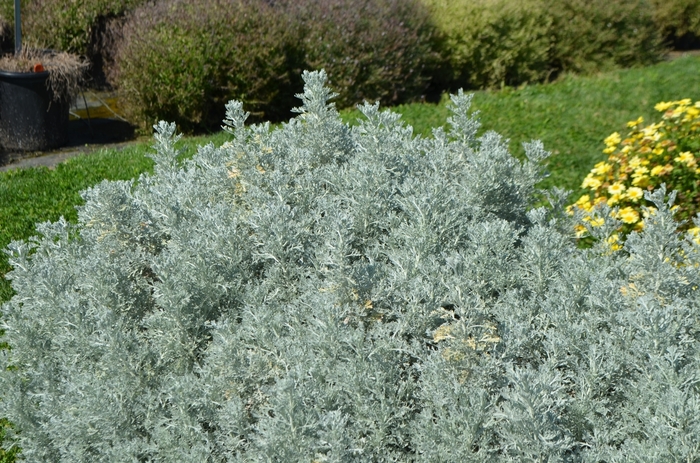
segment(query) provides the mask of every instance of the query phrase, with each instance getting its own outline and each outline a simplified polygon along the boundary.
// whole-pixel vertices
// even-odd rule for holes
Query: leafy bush
[[[0,15],[0,52],[6,49],[9,49],[13,47],[13,37],[11,37],[12,33],[12,29],[9,23]]]
[[[415,1],[385,0],[294,0],[271,2],[263,0],[199,0],[192,2],[166,0],[142,7],[132,15],[123,31],[124,37],[118,52],[112,81],[127,93],[127,114],[145,129],[161,118],[173,120],[186,132],[216,128],[223,116],[224,102],[232,98],[246,99],[255,117],[270,120],[287,120],[294,105],[294,95],[303,88],[299,76],[303,68],[327,68],[336,77],[332,84],[340,93],[337,104],[345,108],[366,100],[396,103],[419,98],[426,89],[434,57],[430,47],[427,15]]]
[[[256,116],[275,120],[287,116],[293,105],[294,85],[300,79],[291,77],[288,60],[294,59],[292,45],[299,40],[285,19],[279,15],[263,0],[193,0],[165,0],[142,6],[134,11],[125,25],[110,79],[119,87],[123,97],[123,109],[128,119],[147,129],[161,117],[177,123],[183,131],[190,132],[218,127],[224,115],[224,103],[232,98],[246,98]]]
[[[661,190],[648,197],[658,209],[641,234],[632,234],[621,251],[611,253],[603,244],[587,250],[576,249],[562,190],[549,192],[553,208],[529,209],[545,152],[537,141],[526,146],[530,161],[521,163],[509,155],[506,142],[493,132],[477,137],[478,122],[468,114],[469,96],[455,95],[451,131],[435,130],[433,139],[415,138],[397,115],[366,103],[361,109],[367,119],[350,129],[329,104],[324,73],[308,73],[299,116],[275,131],[267,124],[246,127],[241,103],[228,103],[226,123],[234,138],[220,146],[204,145],[193,159],[178,165],[173,124],[157,124],[154,174],[135,181],[104,182],[85,192],[77,226],[64,221],[41,224],[35,241],[11,243],[12,283],[17,295],[3,306],[6,337],[13,349],[2,358],[0,411],[18,425],[15,437],[31,461],[418,461],[694,461],[700,432],[698,294],[700,245],[679,234]]]
[[[700,46],[700,3],[695,0],[650,0],[654,8],[654,18],[664,37],[672,42],[676,47],[687,48]]]
[[[426,10],[418,0],[276,0],[275,6],[292,20],[301,31],[300,54],[303,58],[303,69],[325,69],[332,77],[331,85],[339,94],[335,104],[339,107],[351,107],[364,101],[379,101],[383,104],[395,104],[418,99],[425,94],[431,76],[437,63],[437,56],[432,49],[431,39],[434,32]]]
[[[643,227],[642,215],[655,212],[653,204],[644,198],[644,190],[653,191],[663,185],[678,192],[677,203],[674,207],[675,216],[682,224],[681,229],[693,227],[692,219],[700,212],[700,123],[700,101],[693,104],[690,98],[678,101],[658,103],[654,108],[663,113],[661,121],[643,127],[643,117],[628,123],[630,131],[624,140],[617,131],[606,138],[604,153],[609,154],[608,161],[599,161],[583,181],[582,188],[590,190],[590,194],[583,195],[575,202],[576,207],[586,212],[585,221],[594,226],[599,226],[607,219],[594,210],[596,205],[603,204],[615,209],[610,213],[621,221],[620,232],[624,235]],[[587,230],[581,223],[577,230],[582,234]]]
[[[422,0],[428,7],[441,34],[436,46],[452,67],[451,79],[459,85],[469,85],[475,87],[491,87],[501,85],[517,85],[545,80],[563,71],[584,72],[598,71],[617,66],[645,65],[661,60],[665,52],[661,34],[653,20],[651,8],[646,0],[530,0],[520,2],[509,0],[463,0],[448,2],[441,0]]]
[[[558,71],[585,72],[596,72],[615,67],[628,67],[651,64],[660,61],[666,53],[663,36],[653,18],[653,10],[647,0],[543,0],[552,19],[551,35],[553,39],[552,58],[552,66]]]
[[[549,74],[550,20],[540,0],[527,0],[523,2],[508,0],[462,0],[449,2],[441,0],[422,0],[428,9],[439,32],[436,45],[450,69],[446,84],[467,85],[474,87],[491,87],[503,84],[512,85],[543,80]]]
[[[91,56],[99,51],[91,49],[91,44],[95,40],[94,33],[100,23],[111,17],[117,17],[139,5],[146,3],[146,0],[30,0],[22,2],[22,33],[27,39],[53,49],[72,52],[80,55]],[[14,18],[14,1],[2,1],[0,5],[0,15],[9,18]]]

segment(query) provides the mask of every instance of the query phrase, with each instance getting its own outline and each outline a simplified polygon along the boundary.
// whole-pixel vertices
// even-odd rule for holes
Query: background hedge
[[[674,47],[685,49],[696,47],[700,47],[700,3],[696,0],[649,0],[653,6],[654,18],[657,25],[661,30],[664,38],[670,41]]]
[[[425,92],[437,61],[437,55],[432,49],[431,38],[433,30],[427,10],[419,2],[412,0],[282,0],[274,2],[280,13],[289,17],[299,31],[301,39],[299,53],[305,69],[325,69],[331,78],[331,85],[339,95],[334,101],[338,107],[349,107],[366,100],[372,101],[379,100],[384,104],[395,104],[420,98]]]
[[[11,28],[8,22],[0,15],[0,50],[11,47],[13,46],[11,34]]]
[[[550,20],[538,0],[526,0],[522,2],[507,0],[422,0],[428,9],[438,31],[434,44],[447,68],[441,79],[442,86],[458,87],[467,84],[471,87],[488,87],[502,84],[511,85],[542,80],[548,75],[550,42],[549,27]]]
[[[552,45],[550,65],[555,72],[591,73],[618,67],[629,67],[649,65],[662,60],[667,52],[667,46],[661,28],[654,21],[653,9],[647,0],[541,0],[552,19],[551,28]]]
[[[114,67],[109,74],[114,82],[125,94],[125,106],[129,117],[147,130],[158,118],[174,121],[186,132],[218,127],[227,100],[238,98],[251,102],[247,107],[258,119],[281,120],[289,118],[291,109],[297,105],[293,95],[303,90],[299,75],[303,69],[326,69],[334,76],[333,87],[340,95],[335,101],[339,107],[348,107],[366,100],[394,104],[417,99],[425,92],[437,55],[432,52],[427,12],[416,1],[396,0],[286,0],[272,3],[264,0],[227,1],[223,0],[165,1],[138,7],[128,18],[125,24]]]
[[[655,23],[651,6],[646,0],[526,0],[517,2],[509,0],[422,0],[429,10],[439,32],[436,46],[449,68],[447,87],[489,87],[530,83],[549,79],[564,71],[589,72],[620,66],[647,65],[661,60],[666,51],[661,30]]]
[[[186,132],[218,130],[224,102],[232,98],[245,100],[255,119],[286,120],[301,86],[299,76],[304,69],[326,69],[333,80],[330,84],[339,95],[335,102],[341,108],[366,100],[392,104],[433,98],[448,90],[516,85],[551,80],[563,72],[590,73],[612,68],[652,64],[662,59],[670,46],[685,48],[700,45],[700,2],[693,0],[321,0],[84,0],[30,0],[23,2],[23,29],[27,42],[86,55],[92,62],[97,83],[111,83],[125,93],[127,116],[147,132],[156,119],[174,120]],[[13,16],[13,1],[0,2],[0,19]],[[7,20],[5,48],[12,45],[12,24]]]
[[[93,64],[92,75],[98,79],[100,84],[103,84],[102,69],[103,61],[110,61],[115,39],[107,34],[116,30],[109,25],[123,17],[125,13],[146,2],[147,0],[24,0],[22,4],[22,27],[23,39],[28,43],[38,44],[42,47],[71,52],[88,57]],[[2,0],[0,4],[0,16],[7,18],[14,36],[14,0]]]
[[[108,72],[112,81],[122,92],[124,109],[128,118],[146,130],[159,119],[175,121],[185,133],[219,127],[224,114],[224,104],[232,97],[246,97],[251,103],[248,108],[260,118],[279,118],[280,107],[292,106],[294,87],[290,72],[294,67],[292,44],[298,40],[295,29],[289,27],[286,18],[280,16],[263,0],[247,0],[235,2],[223,0],[167,0],[152,4],[143,5],[131,13],[123,29],[123,37],[117,51],[115,67]]]

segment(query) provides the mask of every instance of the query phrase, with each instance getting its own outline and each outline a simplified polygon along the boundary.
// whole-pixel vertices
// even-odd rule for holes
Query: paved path
[[[0,166],[0,172],[23,168],[46,167],[52,170],[58,164],[65,161],[70,158],[82,155],[89,155],[107,148],[119,150],[132,145],[139,143],[139,139],[120,143],[112,143],[89,145],[81,147],[71,147],[47,153],[34,153],[28,157],[24,157],[14,160],[8,164]]]
[[[148,141],[150,137],[135,138],[134,128],[109,106],[116,95],[108,92],[100,92],[86,91],[78,96],[76,103],[71,106],[71,118],[68,129],[68,143],[60,149],[42,152],[26,153],[13,153],[6,155],[6,163],[0,166],[0,171],[4,171],[21,168],[44,167],[53,168],[59,163],[75,156],[88,155],[106,148],[115,148],[119,149],[139,142]]]

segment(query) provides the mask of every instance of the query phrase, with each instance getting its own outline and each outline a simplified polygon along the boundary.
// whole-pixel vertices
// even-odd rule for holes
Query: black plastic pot
[[[59,147],[66,144],[70,103],[53,101],[53,94],[47,87],[47,81],[50,75],[48,71],[33,73],[10,72],[0,70],[0,148],[7,152],[38,151]]]

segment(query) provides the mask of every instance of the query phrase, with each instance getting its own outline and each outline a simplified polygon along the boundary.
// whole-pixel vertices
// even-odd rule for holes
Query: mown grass
[[[482,131],[493,130],[509,139],[513,154],[521,158],[525,155],[521,143],[536,139],[542,140],[546,149],[553,153],[547,163],[550,177],[540,185],[544,188],[558,186],[577,192],[583,178],[595,163],[608,157],[602,153],[604,138],[616,131],[624,135],[627,131],[626,123],[641,116],[647,121],[660,120],[660,113],[654,110],[654,105],[661,101],[689,98],[700,101],[700,57],[686,57],[644,68],[622,70],[587,77],[566,76],[554,83],[475,93],[471,108],[480,111]],[[446,95],[439,105],[417,104],[399,106],[392,109],[403,115],[403,119],[414,127],[414,133],[430,136],[430,128],[444,124],[449,112],[445,104],[447,100]],[[345,120],[350,121],[358,115],[358,111],[342,113]]]
[[[658,119],[658,114],[653,108],[657,102],[685,98],[700,100],[700,57],[687,57],[645,68],[623,70],[587,77],[567,76],[554,83],[475,93],[472,107],[480,112],[482,131],[495,130],[510,140],[511,151],[518,157],[523,157],[522,142],[540,138],[552,155],[548,162],[549,178],[542,182],[542,187],[560,186],[577,192],[581,180],[596,162],[607,157],[602,153],[604,137],[615,131],[625,132],[627,121],[643,116],[647,120]],[[77,220],[75,206],[81,203],[80,191],[105,179],[131,179],[152,168],[152,160],[144,155],[150,151],[150,143],[143,143],[118,151],[110,150],[71,159],[52,170],[41,168],[17,170],[0,173],[0,248],[4,248],[12,240],[29,238],[33,233],[35,223],[49,220],[54,221],[63,215],[69,220]],[[411,104],[392,108],[403,115],[403,120],[414,127],[414,133],[430,137],[431,128],[444,125],[449,114],[446,97],[438,104]],[[181,142],[186,153],[192,154],[198,145],[211,142],[218,146],[229,137],[222,132],[208,136],[185,138]],[[0,301],[8,300],[12,293],[9,282],[0,278]],[[11,269],[4,253],[0,258],[0,277]],[[356,110],[342,112],[343,119],[351,123],[360,113]]]

